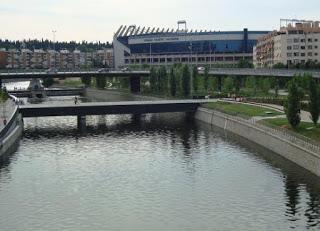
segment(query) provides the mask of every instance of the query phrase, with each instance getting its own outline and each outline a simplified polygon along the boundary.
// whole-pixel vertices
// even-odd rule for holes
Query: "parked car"
[[[97,71],[100,73],[105,73],[109,72],[109,69],[107,68],[102,68]]]
[[[123,72],[129,71],[129,68],[127,67],[125,67],[120,70]]]
[[[59,73],[57,72],[59,71],[55,68],[48,68],[50,69],[46,70],[46,73],[51,74]]]
[[[201,71],[205,71],[205,67],[201,66],[200,66],[196,68],[198,69],[196,70]]]

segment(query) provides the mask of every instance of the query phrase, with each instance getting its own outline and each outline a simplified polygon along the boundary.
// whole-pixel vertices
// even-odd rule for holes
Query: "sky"
[[[250,30],[271,30],[278,29],[280,25],[280,18],[291,18],[311,20],[320,20],[319,12],[320,0],[309,0],[304,4],[300,1],[294,0],[205,0],[83,0],[0,0],[0,38],[13,40],[32,39],[53,39],[53,29],[57,41],[80,41],[84,40],[91,41],[111,42],[113,35],[121,25],[130,25],[172,28],[177,28],[177,20],[186,20],[188,29],[225,31],[226,30],[242,30],[246,27]]]

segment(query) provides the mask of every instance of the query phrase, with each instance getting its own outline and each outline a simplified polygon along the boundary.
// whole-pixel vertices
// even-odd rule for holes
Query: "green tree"
[[[268,94],[270,89],[271,89],[271,82],[269,78],[264,78],[262,81],[262,89],[263,93]]]
[[[81,82],[87,87],[91,86],[91,84],[92,78],[90,77],[81,77]]]
[[[167,93],[168,85],[167,72],[166,67],[162,66],[158,71],[158,88],[159,92],[164,94]]]
[[[51,77],[47,77],[49,78],[43,78],[42,81],[43,86],[47,88],[53,85],[54,83],[54,79]]]
[[[174,68],[171,68],[170,71],[170,95],[174,97],[176,96],[177,87],[176,84],[176,75],[174,71]]]
[[[278,63],[272,66],[274,67],[272,68],[277,69],[282,69],[287,68],[285,67],[287,66],[282,63]]]
[[[289,91],[288,99],[286,107],[286,114],[288,121],[293,128],[296,128],[299,124],[301,120],[299,110],[300,112],[300,100],[298,92],[298,87],[295,81],[291,81],[289,85],[288,91]]]
[[[104,89],[106,86],[106,77],[96,77],[96,87],[99,89]]]
[[[208,89],[208,85],[209,75],[209,69],[206,65],[204,72],[204,79],[203,84],[204,82],[204,88],[207,94]]]
[[[156,93],[158,89],[157,75],[157,71],[153,66],[150,71],[150,85],[151,91],[152,93]]]
[[[253,68],[253,64],[249,62],[249,61],[245,59],[240,59],[242,60],[239,60],[237,64],[237,68]]]
[[[223,92],[227,93],[231,93],[233,91],[234,87],[234,83],[233,78],[229,76],[230,77],[225,78],[223,81]]]
[[[309,111],[311,115],[312,121],[316,126],[319,119],[320,110],[319,103],[318,92],[318,88],[314,80],[312,78],[311,81],[309,83],[309,95],[310,99],[309,106]]]
[[[182,74],[182,92],[184,97],[189,97],[190,93],[190,73],[188,65],[184,65],[183,67]]]
[[[197,66],[194,66],[192,72],[192,79],[193,89],[194,93],[198,93],[199,77],[198,70]]]

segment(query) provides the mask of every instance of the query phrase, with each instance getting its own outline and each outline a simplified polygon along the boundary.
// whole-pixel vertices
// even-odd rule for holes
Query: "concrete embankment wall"
[[[3,158],[10,154],[16,150],[21,137],[23,132],[23,123],[22,118],[18,111],[18,108],[16,107],[13,113],[6,126],[0,133],[0,157]]]
[[[220,112],[203,108],[199,108],[195,115],[196,119],[223,129],[230,132],[243,137],[260,145],[280,155],[302,167],[306,169],[316,175],[320,177],[320,152],[311,148],[304,147],[286,138],[282,135],[274,133],[267,129],[263,129],[263,126],[258,126],[254,124],[241,119],[237,119]]]

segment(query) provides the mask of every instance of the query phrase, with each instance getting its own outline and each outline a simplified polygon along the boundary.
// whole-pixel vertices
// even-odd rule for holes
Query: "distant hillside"
[[[52,41],[46,40],[30,40],[16,41],[6,40],[0,39],[0,48],[11,49],[28,49],[32,50],[37,49],[41,49],[45,50],[52,49],[54,48],[54,45]],[[59,51],[60,50],[66,49],[70,51],[77,49],[83,52],[88,52],[102,49],[106,48],[110,48],[113,46],[109,42],[103,43],[99,41],[97,42],[89,42],[85,41],[79,42],[72,41],[68,42],[56,42],[55,44],[55,49]]]

